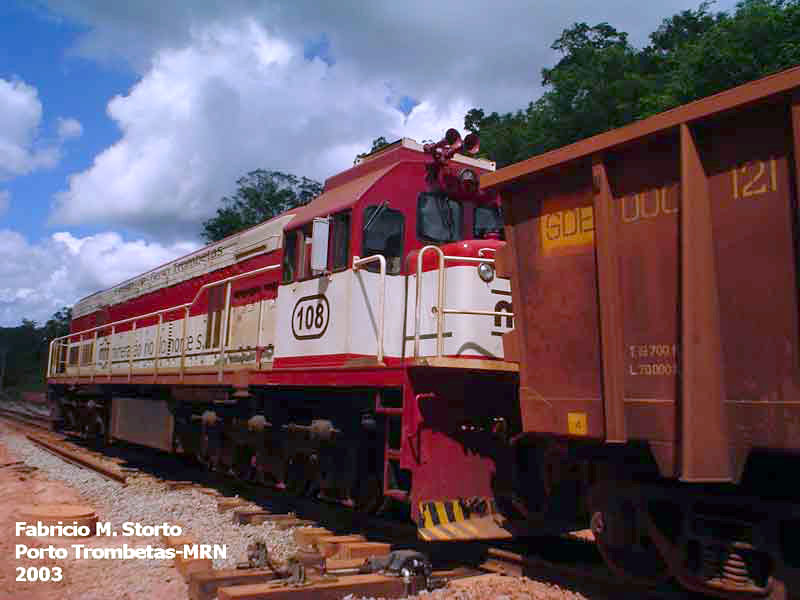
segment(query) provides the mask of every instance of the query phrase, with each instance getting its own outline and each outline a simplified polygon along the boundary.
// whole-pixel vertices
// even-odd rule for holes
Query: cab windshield
[[[475,215],[473,231],[474,237],[479,239],[485,237],[488,232],[499,232],[502,237],[503,227],[503,218],[501,209],[496,206],[478,206],[475,210]]]
[[[420,239],[439,244],[462,240],[463,220],[463,209],[460,203],[450,199],[445,194],[425,192],[419,195],[417,217],[417,234]]]

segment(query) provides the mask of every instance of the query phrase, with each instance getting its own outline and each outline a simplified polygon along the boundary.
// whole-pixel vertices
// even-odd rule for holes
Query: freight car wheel
[[[636,508],[629,502],[612,497],[605,496],[601,502],[594,501],[591,522],[591,528],[596,541],[597,547],[609,568],[622,578],[641,585],[659,585],[669,578],[668,568],[653,542],[637,527]]]

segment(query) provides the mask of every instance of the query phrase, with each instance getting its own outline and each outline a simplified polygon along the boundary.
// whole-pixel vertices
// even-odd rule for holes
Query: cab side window
[[[346,269],[349,263],[350,247],[350,212],[344,212],[333,215],[332,224],[331,269],[333,271]]]
[[[371,255],[380,254],[386,258],[388,273],[400,273],[402,265],[404,230],[404,217],[401,212],[388,208],[385,204],[368,206],[364,209],[363,220],[363,256],[366,257]],[[377,270],[377,265],[369,265],[370,270]]]
[[[282,282],[287,283],[294,280],[296,260],[297,256],[297,231],[290,231],[285,234],[283,253],[282,274]]]

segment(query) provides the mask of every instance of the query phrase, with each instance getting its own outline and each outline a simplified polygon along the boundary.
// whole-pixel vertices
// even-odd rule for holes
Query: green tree
[[[648,46],[639,50],[630,45],[626,35],[605,22],[592,26],[581,22],[565,30],[551,47],[562,55],[555,65],[542,71],[543,96],[529,103],[526,109],[504,114],[492,113],[488,115],[480,108],[472,108],[465,117],[465,129],[481,133],[481,155],[494,159],[501,167],[735,86],[800,63],[800,0],[744,0],[738,4],[733,14],[709,12],[709,2],[702,2],[697,9],[684,11],[664,20],[657,30],[650,34]]]
[[[48,344],[52,339],[63,336],[68,334],[70,330],[70,324],[72,317],[72,308],[64,306],[53,315],[42,328],[42,334],[43,338]]]
[[[202,237],[208,242],[215,242],[244,229],[263,222],[297,206],[307,203],[322,192],[322,186],[319,182],[303,177],[299,178],[293,175],[280,172],[258,169],[249,173],[237,180],[237,190],[233,196],[222,197],[223,206],[218,209],[216,215],[203,223]]]
[[[0,328],[0,351],[5,351],[5,374],[2,388],[25,387],[35,384],[41,384],[43,377],[43,365],[46,360],[46,349],[43,342],[42,331],[33,320],[23,319],[21,325],[16,327]]]
[[[667,62],[663,86],[646,99],[646,114],[653,114],[699,98],[705,97],[796,65],[800,63],[800,0],[746,0],[737,4],[734,14],[716,14],[710,27],[708,15],[700,17],[702,27],[699,35],[689,36],[685,41],[676,45]],[[651,36],[654,42],[659,38]]]
[[[41,389],[44,383],[50,340],[68,334],[71,320],[71,309],[63,306],[40,328],[35,321],[24,318],[18,327],[0,327],[0,353],[5,353],[5,374],[1,388],[16,392],[27,389]]]

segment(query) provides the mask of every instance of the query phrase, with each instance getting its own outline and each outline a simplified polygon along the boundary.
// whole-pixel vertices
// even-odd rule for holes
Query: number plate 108
[[[329,323],[330,315],[330,307],[327,298],[322,294],[307,296],[299,299],[295,305],[292,316],[292,331],[295,338],[300,340],[305,339],[313,339],[322,337],[326,331]]]

